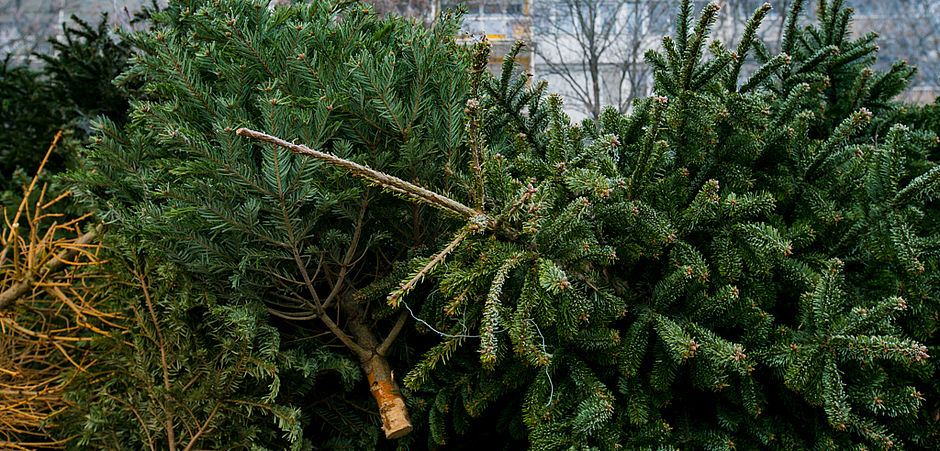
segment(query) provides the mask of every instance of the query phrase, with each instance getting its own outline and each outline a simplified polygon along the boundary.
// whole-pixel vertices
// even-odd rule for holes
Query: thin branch
[[[288,313],[277,310],[270,307],[266,307],[268,313],[276,317],[287,320],[296,321],[312,320],[320,316],[316,313],[308,313],[292,315]]]
[[[388,297],[388,303],[397,308],[399,299],[405,294],[411,291],[418,282],[431,270],[438,264],[442,262],[446,255],[453,251],[471,231],[468,226],[462,230],[454,239],[423,268],[411,279],[399,289]]]
[[[368,203],[363,200],[352,239],[340,267],[340,271],[336,279],[336,281],[331,292],[325,300],[324,304],[329,305],[336,297],[339,293],[341,288],[344,284],[348,269],[352,264],[353,259],[358,248],[363,228],[365,224],[364,219]]]
[[[218,401],[211,412],[206,420],[201,426],[199,430],[193,435],[188,445],[184,449],[184,451],[189,451],[196,443],[199,437],[204,433],[205,433],[209,424],[216,414],[218,410],[222,403],[222,401]]]
[[[292,249],[295,261],[304,279],[304,282],[314,299],[317,312],[320,318],[330,331],[346,345],[350,349],[358,355],[366,355],[370,354],[364,348],[354,341],[345,333],[338,326],[325,312],[325,308],[320,301],[313,284],[313,282],[305,266],[295,245],[293,245]]]
[[[147,442],[148,446],[151,451],[155,451],[154,442],[147,427],[145,422],[137,411],[131,404],[126,401],[119,398],[113,396],[106,392],[103,392],[104,396],[105,396],[113,400],[126,405],[140,423],[142,427],[141,430],[143,430],[147,438]]]
[[[481,215],[482,213],[447,197],[418,186],[396,177],[383,173],[331,154],[314,150],[302,145],[297,145],[267,134],[245,128],[240,128],[235,132],[239,135],[271,143],[296,153],[311,156],[334,166],[346,169],[356,176],[361,176],[373,182],[411,198],[428,204],[436,208],[450,212],[468,219]]]
[[[153,305],[147,284],[143,277],[139,272],[135,272],[143,295],[152,320],[159,344],[160,355],[164,388],[166,391],[166,403],[171,403],[170,394],[171,389],[167,363],[165,342],[162,333]],[[164,410],[166,415],[165,423],[169,450],[176,451],[176,441],[173,420],[173,416],[168,406],[164,406]]]
[[[57,254],[39,270],[28,273],[21,281],[0,293],[0,312],[9,307],[18,299],[30,291],[36,283],[36,278],[41,275],[55,274],[65,267],[79,252],[78,248],[86,246],[96,238],[101,229],[100,225],[94,229],[86,233],[80,237],[73,243],[69,245],[70,249],[65,249]]]
[[[8,220],[9,234],[5,240],[7,244],[0,253],[0,265],[2,265],[10,248],[14,240],[15,228],[23,211],[27,206],[30,195],[52,152],[55,148],[62,135],[62,130],[58,131],[40,163],[35,175],[32,179],[29,185],[24,192],[23,198],[14,216],[12,223]],[[5,214],[7,210],[3,209],[5,218],[8,219]],[[4,309],[1,302],[0,304],[0,310]],[[40,205],[40,209],[44,208]]]
[[[406,312],[402,310],[395,325],[386,338],[377,349],[376,353],[384,356],[401,331],[408,317]]]

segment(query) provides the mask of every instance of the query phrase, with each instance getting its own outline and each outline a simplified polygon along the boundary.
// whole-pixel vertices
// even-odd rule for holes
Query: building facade
[[[437,0],[436,11],[464,8],[466,12],[463,29],[465,34],[464,40],[469,41],[485,37],[492,45],[489,64],[489,69],[494,73],[498,73],[504,57],[516,41],[521,40],[531,44],[532,40],[532,30],[530,13],[533,0]],[[532,55],[531,48],[525,48],[516,59],[522,70],[532,70]]]
[[[611,105],[622,111],[629,109],[633,99],[649,95],[653,78],[644,60],[645,51],[660,46],[662,37],[673,32],[677,0],[439,0],[438,10],[462,6],[467,10],[464,29],[469,39],[485,37],[492,43],[491,70],[497,73],[503,56],[514,41],[521,39],[529,43],[528,50],[519,60],[521,68],[549,81],[552,90],[565,96],[568,111],[574,119],[596,115],[604,105]],[[857,36],[873,31],[879,34],[880,53],[877,68],[886,70],[895,60],[904,59],[919,67],[918,76],[901,98],[920,103],[931,103],[940,92],[940,0],[855,0],[850,2],[856,11],[853,30]],[[722,8],[712,37],[727,43],[737,42],[753,12],[768,0],[717,0]],[[786,15],[793,0],[770,0],[772,7],[758,33],[771,50],[779,48]],[[697,0],[695,4],[696,15],[709,1]],[[808,15],[814,15],[815,2],[808,2]]]

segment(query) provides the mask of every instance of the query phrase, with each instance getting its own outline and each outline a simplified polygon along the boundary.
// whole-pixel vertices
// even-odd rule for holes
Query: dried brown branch
[[[0,448],[25,449],[63,448],[71,438],[55,439],[47,435],[47,426],[54,426],[54,415],[68,406],[61,396],[76,376],[96,364],[87,347],[75,345],[91,340],[96,334],[109,334],[108,330],[120,330],[121,317],[105,308],[106,298],[96,289],[99,276],[87,271],[84,267],[99,264],[98,247],[94,243],[100,232],[99,226],[83,234],[79,228],[88,222],[88,215],[62,222],[62,216],[50,212],[69,192],[46,201],[46,186],[36,192],[39,176],[38,172],[24,192],[24,198],[13,216],[2,213],[5,221],[0,232],[0,342]]]
[[[345,169],[354,175],[362,177],[385,188],[440,209],[468,219],[474,218],[481,215],[482,213],[454,200],[401,179],[361,165],[352,161],[341,158],[331,154],[314,150],[302,145],[294,144],[273,136],[260,132],[244,128],[240,128],[235,132],[239,135],[271,143],[296,153],[314,157],[331,165]]]
[[[0,292],[0,311],[7,309],[17,300],[32,290],[37,284],[38,278],[44,278],[48,275],[55,274],[59,272],[68,265],[77,266],[74,260],[79,253],[79,247],[95,246],[91,244],[97,237],[101,229],[100,225],[72,241],[58,241],[55,246],[63,249],[41,267],[18,276],[18,282]],[[40,252],[32,252],[31,256]]]

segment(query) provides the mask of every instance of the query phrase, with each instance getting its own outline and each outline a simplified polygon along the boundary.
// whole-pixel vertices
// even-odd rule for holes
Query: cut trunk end
[[[412,431],[412,424],[404,400],[392,374],[391,369],[384,355],[378,352],[379,345],[374,333],[363,319],[363,312],[351,296],[344,296],[341,300],[343,309],[347,314],[348,326],[360,347],[368,351],[358,353],[361,367],[367,378],[371,392],[377,403],[379,414],[382,420],[382,427],[387,439],[397,439],[403,437]]]
[[[387,363],[383,357],[376,355],[363,365],[365,369],[371,392],[377,403],[385,434],[388,439],[397,439],[403,437],[412,431],[412,424],[403,398],[397,385],[393,379]]]

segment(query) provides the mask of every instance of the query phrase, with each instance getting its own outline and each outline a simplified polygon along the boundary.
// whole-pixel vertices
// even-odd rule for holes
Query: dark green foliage
[[[797,28],[804,2],[794,2],[780,55],[772,55],[752,36],[767,8],[758,9],[735,53],[708,37],[719,9],[709,4],[696,20],[689,0],[681,3],[676,35],[646,57],[656,70],[656,96],[639,101],[627,116],[608,108],[598,119],[571,125],[560,99],[512,72],[516,45],[499,78],[488,75],[489,47],[478,43],[469,56],[452,41],[458,22],[447,16],[429,30],[399,19],[377,18],[359,3],[316,2],[278,10],[233,0],[176,2],[154,18],[155,30],[132,38],[141,51],[122,79],[141,78],[146,100],[135,101],[128,125],[101,120],[99,140],[85,158],[89,170],[73,177],[83,194],[122,237],[187,275],[187,293],[206,293],[206,325],[196,333],[229,338],[267,352],[272,376],[248,373],[242,396],[258,396],[265,409],[300,409],[298,448],[306,443],[376,447],[376,418],[345,404],[371,407],[361,388],[328,396],[319,380],[304,382],[290,368],[305,368],[301,355],[347,362],[327,346],[343,338],[326,319],[344,318],[350,334],[363,317],[372,333],[385,335],[396,313],[410,322],[387,355],[404,386],[416,429],[400,446],[437,447],[485,434],[538,449],[751,449],[938,448],[937,318],[940,281],[937,200],[940,189],[934,112],[891,103],[913,71],[901,63],[885,73],[870,71],[875,38],[848,39],[851,12],[839,2],[819,1],[819,24]],[[471,211],[443,207],[441,202],[371,177],[235,135],[239,127],[258,129],[426,187]],[[272,447],[279,432],[230,416],[213,444],[235,439],[225,433],[251,423],[255,444]],[[230,312],[272,335],[266,348],[248,330],[225,327],[223,312]],[[763,66],[739,81],[742,59],[752,51]],[[282,382],[276,396],[258,387],[275,378]],[[180,333],[176,353],[198,350]],[[141,366],[127,350],[115,360]],[[339,308],[322,309],[320,299],[334,299]],[[96,396],[126,396],[106,390]]]
[[[845,6],[844,0],[818,2],[816,9],[818,23],[805,26],[802,30],[794,24],[785,31],[783,52],[789,61],[776,76],[762,84],[780,98],[787,98],[796,91],[809,89],[817,95],[800,95],[803,107],[817,115],[818,120],[813,121],[811,130],[817,136],[828,136],[840,123],[857,110],[865,108],[879,118],[889,117],[901,105],[891,100],[904,90],[917,70],[903,61],[897,61],[884,73],[872,69],[878,49],[876,33],[869,33],[857,39],[852,39],[851,21],[854,10]],[[806,0],[798,0],[793,7],[793,11],[801,10]],[[767,56],[758,52],[757,59],[766,61]],[[867,136],[875,133],[861,134]]]
[[[90,119],[102,114],[120,122],[125,120],[128,106],[127,89],[133,90],[135,83],[123,86],[114,86],[111,81],[124,70],[131,49],[128,42],[114,37],[107,29],[107,16],[103,14],[96,26],[72,15],[72,24],[63,22],[61,40],[49,38],[54,53],[35,55],[44,62],[38,70],[31,69],[28,61],[19,66],[11,66],[8,55],[0,68],[0,191],[13,189],[22,184],[22,177],[14,179],[13,174],[18,168],[29,174],[37,168],[48,145],[57,130],[64,129],[65,138],[46,166],[48,172],[56,173],[64,169],[75,149],[90,132]],[[152,9],[146,9],[138,15],[141,20],[145,19]]]
[[[121,310],[125,320],[117,323],[124,331],[95,341],[97,362],[90,372],[76,374],[75,387],[66,398],[73,406],[57,417],[57,432],[63,437],[78,436],[68,442],[72,449],[169,449],[167,430],[173,430],[179,449],[190,446],[195,449],[222,449],[240,443],[253,443],[273,449],[285,449],[301,435],[300,409],[276,403],[281,387],[301,375],[312,379],[326,372],[335,372],[349,384],[359,376],[355,363],[313,350],[299,350],[290,363],[279,354],[279,336],[274,328],[257,322],[258,312],[226,305],[171,265],[148,262],[131,242],[108,241],[109,247],[124,249],[125,254],[111,254],[109,266],[99,269],[113,276],[100,288]],[[168,416],[173,424],[167,427]]]
[[[121,121],[125,120],[128,104],[126,87],[112,85],[112,80],[126,68],[126,61],[131,52],[130,42],[116,38],[108,31],[107,14],[103,14],[97,25],[92,25],[76,16],[71,17],[73,24],[63,23],[62,40],[50,39],[53,51],[52,55],[42,54],[37,56],[44,61],[43,71],[60,105],[66,112],[67,117],[80,132],[80,137],[90,132],[90,121],[94,116],[103,115]],[[153,10],[144,10],[144,17]]]
[[[258,402],[270,409],[299,408],[298,435],[287,438],[295,445],[375,447],[380,433],[367,383],[358,381],[352,393],[336,390],[334,383],[312,379],[324,359],[358,364],[371,352],[388,355],[395,374],[406,375],[412,349],[361,349],[363,324],[379,342],[393,343],[395,319],[405,320],[383,305],[386,293],[399,276],[387,277],[397,264],[427,249],[448,226],[432,209],[399,200],[346,174],[274,146],[254,144],[234,134],[238,127],[250,127],[303,143],[447,193],[468,193],[458,173],[466,172],[466,157],[461,154],[467,82],[465,51],[455,43],[458,21],[447,16],[430,28],[399,18],[379,18],[367,5],[348,2],[318,1],[282,9],[238,0],[176,2],[152,17],[152,30],[127,37],[139,51],[118,83],[139,79],[144,84],[126,125],[102,118],[97,126],[101,134],[83,160],[87,170],[74,175],[78,189],[122,238],[140,243],[147,257],[167,262],[199,283],[191,289],[205,290],[216,305],[270,332],[270,378],[280,381],[280,391]],[[205,313],[212,321],[193,334],[232,335],[236,343],[257,343],[241,329],[223,329],[219,312],[207,307]],[[224,443],[243,421],[229,415],[210,443]],[[104,388],[93,396],[126,397],[116,386]],[[253,425],[268,424],[267,434],[277,434],[270,416],[251,420]],[[131,352],[115,356],[133,367],[140,364]],[[270,446],[260,431],[256,438],[244,437],[251,445]],[[200,347],[183,342],[173,352],[189,354]],[[185,384],[188,374],[172,374],[173,384]],[[119,427],[130,434],[135,425],[126,422]],[[225,346],[235,360],[240,354]],[[345,345],[352,353],[332,348]]]
[[[11,66],[9,55],[0,65],[0,192],[21,185],[27,180],[25,174],[36,169],[58,128],[64,121],[64,116],[54,92],[44,79],[41,72],[30,69],[28,65]],[[24,170],[20,180],[13,180],[13,173],[18,169]]]

